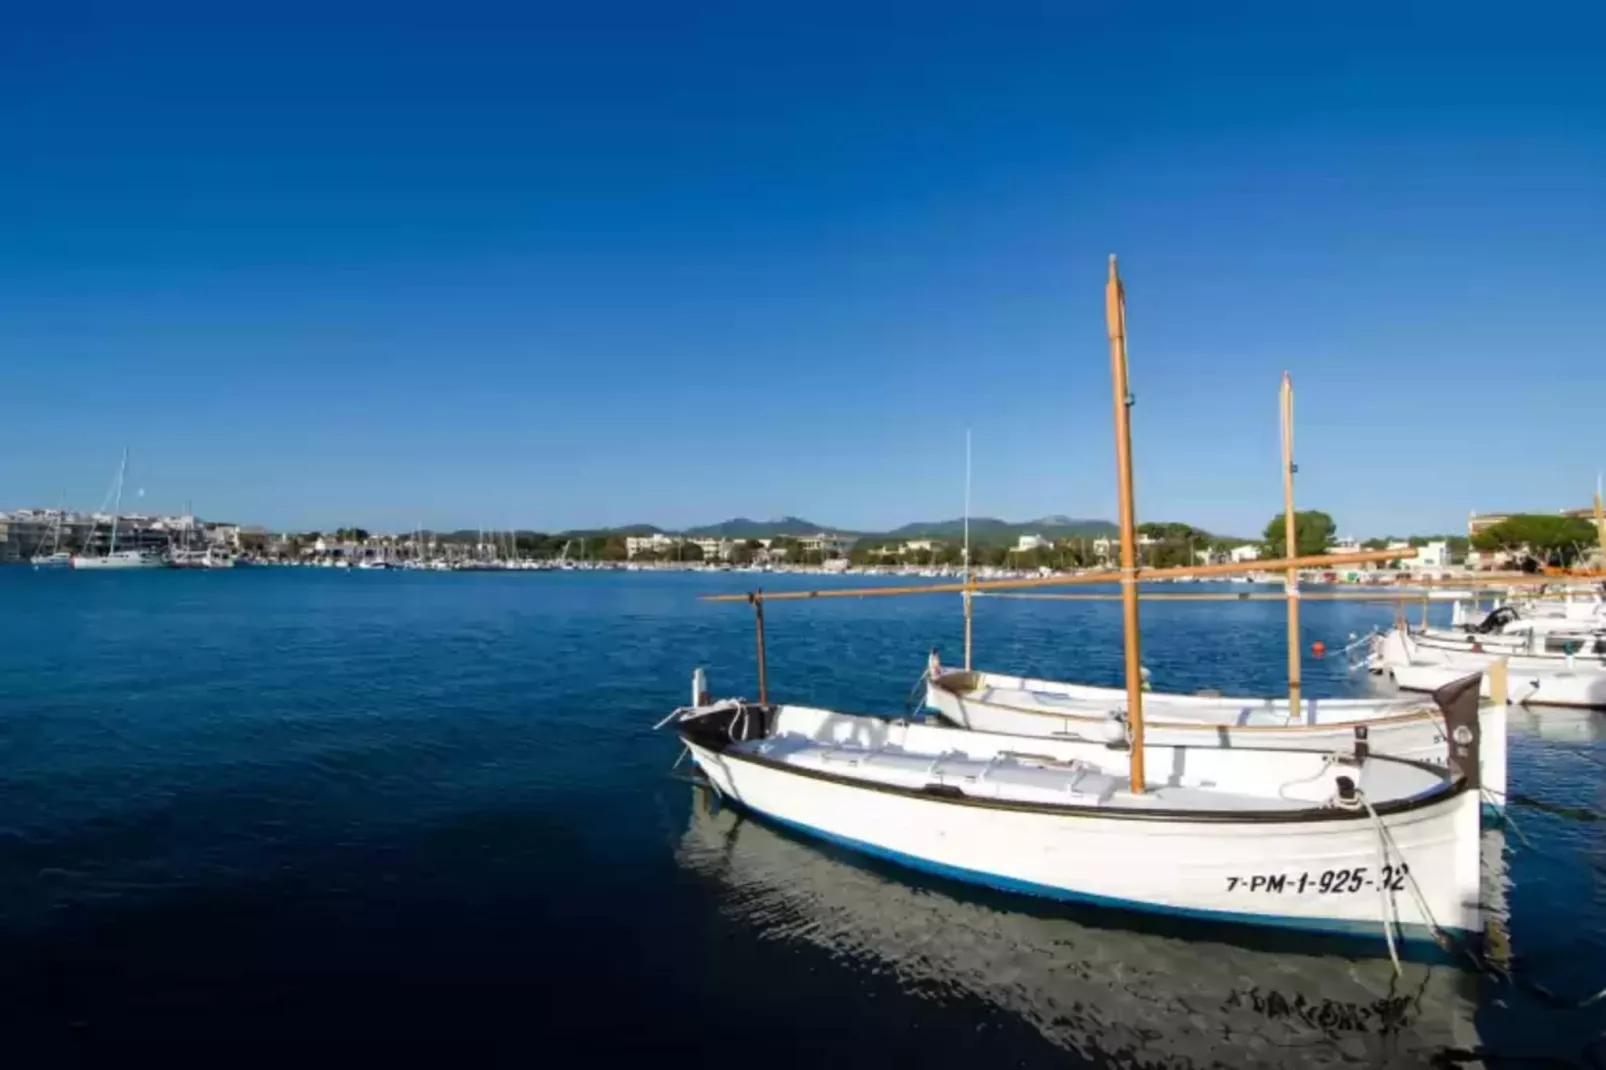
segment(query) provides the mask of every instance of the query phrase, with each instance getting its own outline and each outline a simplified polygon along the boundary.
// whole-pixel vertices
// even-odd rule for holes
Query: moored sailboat
[[[120,516],[120,506],[127,465],[127,452],[126,447],[123,452],[116,479],[109,540],[107,552],[101,555],[85,552],[73,556],[71,564],[75,570],[114,570],[156,568],[166,567],[168,562],[158,554],[142,549],[117,550],[117,539]],[[93,526],[88,540],[93,541]]]
[[[1286,569],[1289,695],[1282,699],[1149,693],[1143,696],[1145,727],[1153,742],[1171,745],[1333,750],[1346,748],[1358,729],[1366,731],[1373,752],[1442,765],[1446,762],[1444,726],[1440,713],[1432,704],[1396,698],[1326,699],[1304,698],[1301,680],[1298,568]],[[944,672],[933,652],[925,674],[925,706],[955,725],[989,732],[1093,740],[1123,740],[1129,728],[1124,690],[971,670],[971,600],[965,592],[965,670]],[[1495,808],[1503,806],[1506,789],[1506,714],[1503,706],[1484,710],[1481,780]],[[1285,371],[1280,388],[1285,545],[1291,554],[1297,546],[1297,515],[1294,508],[1294,396],[1291,378]],[[1440,678],[1430,691],[1457,678]]]
[[[699,673],[693,685],[694,704],[669,716],[699,769],[721,795],[786,825],[918,869],[1020,893],[1214,921],[1363,936],[1395,947],[1396,938],[1447,944],[1480,930],[1480,732],[1476,672],[1435,691],[1434,700],[1446,722],[1445,767],[1376,754],[1365,726],[1353,729],[1347,749],[1330,751],[1164,744],[1146,737],[1139,643],[1136,544],[1125,345],[1124,297],[1112,257],[1107,292],[1119,481],[1127,724],[1119,741],[1032,738],[870,717],[767,701],[762,595],[751,595],[758,627],[759,700],[710,702]],[[890,589],[831,592],[835,596],[901,593]],[[1267,565],[1296,568],[1306,562],[1292,558]],[[989,586],[1031,586],[1023,579]]]
[[[1477,676],[1469,676],[1436,694],[1452,733],[1450,769],[1371,754],[1361,739],[1347,753],[1146,745],[1155,773],[1134,786],[1122,776],[1128,749],[1081,741],[1037,739],[894,721],[799,706],[739,702],[703,703],[680,712],[676,725],[697,766],[721,794],[784,825],[925,871],[1022,894],[1216,921],[1407,941],[1444,941],[1478,931],[1479,827]]]
[[[48,553],[39,547],[29,560],[35,569],[67,568],[71,566],[72,554],[61,549],[61,533],[66,514],[65,505],[57,511],[52,530],[51,548]]]
[[[1449,647],[1427,643],[1399,628],[1373,638],[1373,648],[1367,663],[1372,674],[1387,678],[1404,691],[1430,691],[1466,673],[1484,671],[1497,660],[1506,663],[1510,678],[1508,700],[1515,703],[1606,709],[1606,650],[1599,645],[1605,641],[1591,635],[1582,651],[1513,656],[1494,650]],[[1484,697],[1491,697],[1486,679]]]

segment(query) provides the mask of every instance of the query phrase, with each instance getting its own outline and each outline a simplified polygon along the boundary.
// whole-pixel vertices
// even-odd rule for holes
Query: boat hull
[[[1606,709],[1606,672],[1568,672],[1564,671],[1522,672],[1514,670],[1508,674],[1508,701],[1516,704],[1558,706],[1591,709]],[[1466,674],[1464,668],[1448,665],[1412,663],[1384,666],[1380,672],[1390,677],[1402,691],[1430,692]],[[1487,675],[1481,685],[1481,696],[1489,698],[1489,683]]]
[[[75,556],[72,560],[72,567],[77,570],[124,570],[164,568],[169,565],[164,559],[152,557],[125,557],[115,555],[107,557],[95,557]]]
[[[1503,658],[1508,665],[1508,702],[1588,708],[1606,708],[1606,667],[1599,656],[1574,658],[1505,656],[1497,653],[1448,650],[1422,644],[1393,630],[1377,639],[1368,664],[1374,673],[1391,676],[1402,690],[1424,691],[1473,671],[1481,671]],[[1489,682],[1486,675],[1481,685],[1487,698]]]
[[[1599,670],[1606,669],[1606,654],[1595,653],[1596,636],[1583,637],[1581,645],[1586,651],[1569,656],[1564,653],[1538,653],[1517,651],[1501,645],[1488,646],[1470,639],[1464,643],[1402,634],[1399,629],[1393,629],[1377,639],[1373,662],[1392,665],[1413,663],[1442,665],[1461,669],[1463,674],[1488,668],[1497,659],[1506,658],[1511,672],[1537,671],[1552,672],[1581,668]]]
[[[1348,752],[1354,747],[1357,727],[1364,727],[1372,752],[1440,766],[1447,765],[1447,746],[1443,716],[1431,705],[1408,706],[1397,701],[1342,700],[1307,703],[1307,724],[1272,724],[1279,714],[1285,717],[1289,705],[1258,700],[1209,699],[1195,696],[1145,696],[1144,739],[1151,746],[1259,748]],[[1124,723],[1111,715],[1126,710],[1125,692],[986,674],[950,673],[927,683],[926,705],[951,724],[972,730],[1023,736],[1108,742],[1125,737]],[[1496,807],[1502,806],[1507,790],[1506,709],[1489,706],[1480,710],[1482,783]],[[981,688],[963,688],[969,676],[978,684],[1007,683],[1024,692],[1043,688],[1070,700],[1064,707],[1021,708],[974,697]],[[1433,686],[1418,689],[1432,691],[1467,674],[1463,671],[1439,677]]]
[[[1033,739],[1028,753],[1020,738],[797,707],[722,703],[680,711],[680,735],[701,771],[720,794],[800,832],[947,878],[1037,897],[1210,921],[1365,938],[1381,948],[1390,929],[1409,942],[1480,931],[1480,802],[1476,697],[1464,681],[1444,710],[1454,710],[1459,768],[1450,775],[1397,759],[1286,750],[1146,747],[1150,777],[1140,796],[1125,789],[1125,752],[1080,741]],[[1333,805],[1348,783],[1362,790],[1354,806]]]
[[[806,776],[714,752],[688,740],[693,758],[718,792],[797,831],[921,871],[1017,894],[1209,921],[1385,940],[1378,882],[1384,879],[1379,833],[1366,813],[1338,821],[1236,822],[1152,819],[1071,815],[975,806]],[[1407,942],[1433,943],[1433,926],[1464,937],[1481,929],[1478,898],[1480,804],[1476,792],[1461,791],[1433,804],[1383,818],[1433,917],[1425,917],[1408,891],[1396,890],[1391,901],[1399,916],[1399,935]]]

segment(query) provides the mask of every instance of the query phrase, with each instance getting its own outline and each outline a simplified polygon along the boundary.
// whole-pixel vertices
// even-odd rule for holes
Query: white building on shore
[[[1261,549],[1257,544],[1248,543],[1231,549],[1227,555],[1231,563],[1240,564],[1259,560],[1261,556]]]
[[[677,545],[679,540],[665,534],[656,532],[646,536],[626,536],[626,545],[627,557],[633,558],[646,553],[656,554],[669,552]]]

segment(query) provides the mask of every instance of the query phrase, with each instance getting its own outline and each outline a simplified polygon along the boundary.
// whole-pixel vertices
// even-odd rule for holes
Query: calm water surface
[[[706,665],[715,693],[756,694],[750,617],[745,607],[699,604],[697,594],[740,588],[743,576],[673,574],[419,574],[294,570],[81,574],[0,568],[0,1018],[9,1051],[66,1058],[150,1051],[232,1062],[346,1052],[390,1059],[437,1052],[499,1062],[605,1058],[628,1053],[777,1065],[941,1065],[1209,1067],[1361,1065],[1594,1065],[1606,1008],[1562,1005],[1606,984],[1602,724],[1591,714],[1516,715],[1512,743],[1515,831],[1488,831],[1487,896],[1510,914],[1500,930],[1517,972],[1557,997],[1452,970],[1346,958],[1036,904],[921,878],[797,839],[710,803],[668,772],[679,745],[650,726],[687,695],[691,668]],[[936,597],[771,605],[770,680],[775,697],[899,714],[929,647],[960,660],[958,600]],[[1159,688],[1275,692],[1283,686],[1282,608],[1274,603],[1145,603],[1145,659]],[[978,664],[1033,674],[1119,684],[1119,605],[992,599],[977,603]],[[1305,635],[1334,647],[1390,616],[1385,608],[1308,602]],[[1341,663],[1331,658],[1305,667],[1311,694],[1354,693]]]

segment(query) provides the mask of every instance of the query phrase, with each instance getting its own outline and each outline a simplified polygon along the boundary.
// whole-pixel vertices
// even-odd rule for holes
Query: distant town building
[[[1407,561],[1406,566],[1413,569],[1440,570],[1447,569],[1451,563],[1448,540],[1433,540],[1418,548],[1416,557]]]
[[[1120,539],[1110,537],[1101,537],[1091,542],[1090,547],[1095,558],[1100,565],[1108,565],[1118,560],[1120,551]],[[1157,545],[1161,541],[1151,536],[1139,533],[1135,543],[1140,550]]]
[[[692,545],[697,546],[702,553],[703,561],[729,561],[737,544],[736,540],[717,538],[695,538],[687,541]]]
[[[627,557],[634,558],[645,553],[657,554],[669,552],[677,545],[678,540],[662,533],[654,533],[646,536],[626,536],[626,545]]]
[[[807,553],[813,553],[845,555],[855,540],[849,537],[835,534],[821,532],[810,535],[797,536],[796,539],[801,549]]]
[[[934,552],[938,544],[935,540],[929,539],[906,540],[898,552],[902,554],[907,554],[925,552]]]
[[[1023,534],[1018,537],[1016,549],[1017,552],[1025,552],[1040,549],[1047,549],[1052,547],[1052,541],[1035,534]]]
[[[1228,557],[1231,563],[1238,564],[1259,560],[1261,556],[1260,546],[1253,544],[1245,544],[1232,548],[1228,553]]]

